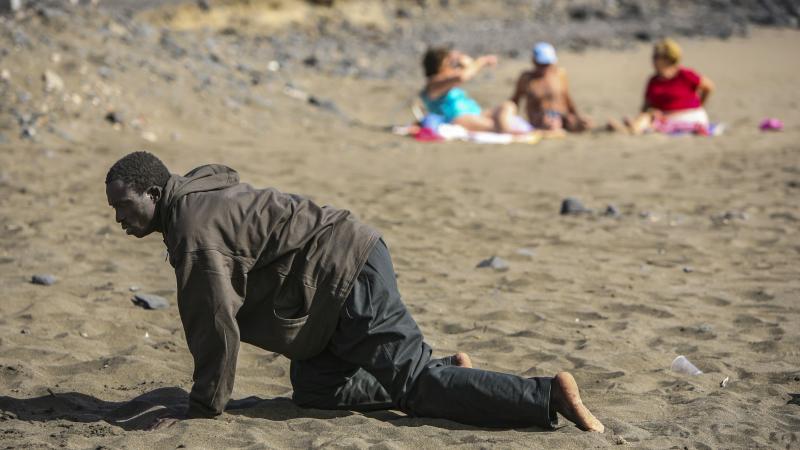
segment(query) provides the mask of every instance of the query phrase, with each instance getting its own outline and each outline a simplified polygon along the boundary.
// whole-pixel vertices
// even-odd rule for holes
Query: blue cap
[[[558,60],[555,49],[552,45],[546,42],[539,42],[534,46],[533,51],[533,58],[536,63],[542,65],[547,65],[556,63]]]

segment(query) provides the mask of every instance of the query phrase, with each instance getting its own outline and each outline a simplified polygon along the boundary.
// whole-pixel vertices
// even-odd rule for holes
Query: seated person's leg
[[[545,110],[543,114],[542,123],[542,128],[545,130],[555,131],[564,129],[564,119],[561,113],[555,110]]]
[[[630,119],[626,120],[626,124],[632,134],[637,135],[643,134],[645,132],[651,127],[654,117],[654,113],[649,111],[640,114],[630,121]]]
[[[516,129],[514,125],[514,121],[518,111],[517,107],[512,101],[506,101],[492,110],[492,118],[495,124],[495,131],[503,133],[521,134],[523,132]]]
[[[593,125],[590,119],[583,118],[578,116],[574,114],[568,113],[563,116],[564,127],[567,131],[572,132],[583,132],[589,130]]]
[[[470,131],[491,132],[496,131],[496,125],[494,120],[490,115],[492,111],[488,111],[488,115],[483,114],[479,115],[462,115],[455,118],[451,123],[459,125]]]
[[[606,130],[612,132],[629,133],[630,129],[628,125],[619,120],[613,118],[609,119],[606,125]]]

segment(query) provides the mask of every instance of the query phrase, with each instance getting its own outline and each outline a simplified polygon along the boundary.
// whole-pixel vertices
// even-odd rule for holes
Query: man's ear
[[[146,190],[146,194],[152,199],[154,203],[158,203],[161,197],[163,192],[163,188],[159,186],[152,186]]]

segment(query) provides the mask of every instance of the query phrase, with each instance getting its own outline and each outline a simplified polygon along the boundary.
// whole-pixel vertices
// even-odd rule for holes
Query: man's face
[[[154,186],[139,194],[129,185],[120,180],[115,180],[105,186],[108,204],[114,208],[116,222],[121,224],[122,228],[127,234],[140,238],[147,236],[155,230],[155,220],[156,206],[161,195],[161,187]]]

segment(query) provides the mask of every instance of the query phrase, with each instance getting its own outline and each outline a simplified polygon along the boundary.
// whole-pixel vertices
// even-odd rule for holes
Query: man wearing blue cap
[[[569,92],[566,71],[557,65],[558,60],[555,49],[550,43],[540,42],[535,45],[532,52],[534,68],[521,74],[517,82],[515,91],[511,99],[519,108],[523,97],[525,101],[525,108],[529,122],[537,129],[552,130],[564,130],[572,132],[580,132],[588,130],[591,126],[590,120],[579,114]]]

